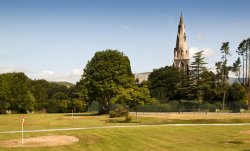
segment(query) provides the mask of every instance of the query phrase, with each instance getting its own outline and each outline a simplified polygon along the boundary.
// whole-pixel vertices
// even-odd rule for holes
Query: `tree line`
[[[56,83],[43,80],[31,80],[23,73],[8,73],[0,74],[0,112],[5,113],[9,111],[13,113],[24,113],[33,111],[55,113],[74,112],[81,112],[86,111],[88,106],[89,106],[94,102],[98,102],[99,106],[99,114],[105,114],[110,112],[110,111],[121,107],[127,111],[131,108],[136,110],[139,105],[155,102],[157,101],[150,96],[150,92],[146,85],[138,85],[135,81],[134,75],[132,73],[129,58],[122,53],[116,50],[109,50],[96,52],[93,58],[88,63],[84,69],[84,73],[79,81],[73,86],[69,87]]]
[[[248,109],[248,105],[249,77],[249,61],[250,43],[250,39],[242,41],[239,45],[237,52],[243,59],[238,58],[232,65],[228,65],[228,58],[230,55],[230,51],[229,42],[222,43],[221,50],[221,59],[215,63],[216,71],[214,72],[210,70],[206,67],[206,63],[204,55],[204,51],[202,50],[194,54],[193,59],[194,61],[190,63],[190,70],[188,75],[177,69],[170,66],[163,67],[155,70],[150,74],[147,83],[152,97],[154,97],[162,103],[167,103],[175,101],[179,102],[179,104],[186,104],[187,107],[192,108],[196,108],[211,109],[211,107],[223,110],[233,110],[238,111],[242,108],[243,109]],[[234,73],[238,78],[238,82],[235,82],[232,84],[229,83],[229,74],[230,72]],[[241,59],[243,63],[243,66],[241,66]],[[243,71],[242,77],[241,75],[241,71]]]
[[[92,59],[87,64],[83,70],[83,74],[80,80],[73,86],[69,87],[44,80],[31,80],[23,73],[10,73],[0,74],[0,110],[2,113],[11,110],[12,112],[21,113],[36,111],[57,112],[79,112],[86,111],[86,107],[90,106],[94,102],[98,102],[99,106],[98,110],[100,114],[105,114],[111,111],[121,109],[121,106],[127,110],[132,109],[135,111],[142,105],[155,103],[162,104],[183,104],[190,108],[211,108],[211,106],[224,110],[227,109],[233,109],[228,105],[230,104],[238,109],[243,108],[247,109],[248,101],[247,95],[249,86],[250,50],[250,39],[242,41],[239,45],[237,52],[240,56],[232,65],[228,65],[228,59],[230,52],[229,42],[224,42],[221,47],[221,59],[215,63],[216,71],[211,71],[207,68],[203,50],[195,53],[193,57],[194,61],[190,63],[189,75],[171,66],[162,67],[158,69],[154,69],[147,81],[140,83],[135,78],[131,70],[129,58],[121,52],[117,50],[108,49],[103,51],[96,52]],[[229,72],[233,72],[238,78],[238,83],[228,84]]]
[[[3,113],[10,111],[13,113],[24,113],[36,111],[48,112],[52,113],[63,112],[71,112],[72,109],[76,112],[84,111],[86,104],[81,97],[74,86],[70,87],[60,84],[52,82],[49,82],[45,80],[32,80],[27,77],[24,73],[5,73],[0,75],[0,112]]]

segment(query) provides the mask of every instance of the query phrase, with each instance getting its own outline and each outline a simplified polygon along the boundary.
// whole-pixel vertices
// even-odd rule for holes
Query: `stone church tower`
[[[184,21],[183,18],[182,13],[181,11],[180,22],[179,20],[178,31],[176,43],[176,47],[174,49],[174,61],[173,66],[183,71],[188,74],[189,70],[189,51],[188,49],[186,36],[185,29]]]

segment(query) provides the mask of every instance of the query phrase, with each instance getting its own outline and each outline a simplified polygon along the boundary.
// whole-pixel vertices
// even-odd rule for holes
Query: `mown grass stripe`
[[[165,126],[172,127],[177,126],[175,127],[182,126],[250,126],[250,123],[232,123],[226,124],[217,123],[213,124],[170,124],[152,125],[139,125],[121,126],[105,126],[91,127],[73,128],[67,128],[49,129],[31,130],[26,130],[22,132],[28,133],[27,132],[31,133],[34,132],[43,132],[60,131],[66,131],[83,130],[101,129],[124,128],[128,128],[143,127],[148,127]],[[6,134],[17,133],[21,133],[22,131],[3,131],[5,132],[0,132],[0,134]]]

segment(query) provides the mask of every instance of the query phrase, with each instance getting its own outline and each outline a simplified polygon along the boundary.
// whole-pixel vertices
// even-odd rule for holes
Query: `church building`
[[[180,69],[178,70],[184,71],[187,75],[189,72],[189,52],[187,44],[187,40],[185,30],[184,20],[181,11],[180,22],[179,20],[178,31],[177,36],[176,45],[174,49],[174,61],[173,65],[174,67]],[[147,81],[148,79],[148,77],[151,72],[146,72],[144,73],[135,73],[135,78],[139,80],[139,84],[140,83],[143,81]]]
[[[176,43],[176,47],[174,49],[174,61],[173,66],[183,71],[188,74],[189,70],[189,52],[187,44],[187,40],[185,30],[184,20],[181,11],[180,21],[179,21],[177,37]]]

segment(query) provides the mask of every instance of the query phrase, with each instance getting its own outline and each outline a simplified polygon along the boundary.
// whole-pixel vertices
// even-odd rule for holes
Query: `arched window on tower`
[[[185,70],[185,66],[183,62],[181,62],[180,64],[180,68],[183,72]]]

